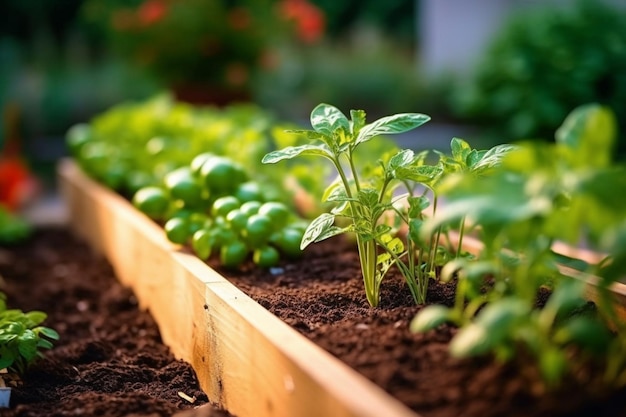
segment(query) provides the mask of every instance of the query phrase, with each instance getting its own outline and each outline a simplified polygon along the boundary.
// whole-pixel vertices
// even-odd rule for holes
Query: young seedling
[[[523,144],[505,157],[501,165],[486,179],[463,174],[438,189],[447,199],[446,207],[423,226],[423,238],[439,228],[467,221],[476,226],[484,247],[474,259],[458,259],[443,268],[442,279],[458,278],[455,307],[432,306],[424,308],[414,319],[411,326],[413,331],[424,331],[449,321],[461,327],[449,346],[453,354],[462,357],[492,353],[504,360],[512,358],[515,349],[522,345],[537,357],[539,369],[549,387],[557,386],[570,366],[567,359],[572,345],[583,355],[607,357],[607,381],[626,383],[626,363],[624,325],[617,318],[614,302],[607,287],[624,272],[624,231],[623,196],[626,191],[625,169],[612,163],[611,150],[615,124],[610,112],[600,106],[590,105],[574,110],[558,131],[555,144]],[[572,314],[583,302],[583,285],[561,273],[552,245],[558,241],[576,244],[583,242],[610,255],[600,265],[587,265],[587,272],[599,276],[597,308],[593,314]],[[537,294],[542,286],[554,290],[544,308],[535,308]],[[618,328],[615,338],[609,334],[607,321]]]
[[[0,292],[0,369],[8,369],[22,375],[34,361],[43,356],[41,350],[53,348],[51,340],[58,340],[59,336],[55,330],[41,325],[47,317],[45,313],[38,311],[25,312],[15,309],[7,309],[5,295]]]
[[[262,163],[273,163],[303,155],[323,157],[331,161],[338,175],[338,181],[331,185],[324,196],[325,201],[333,202],[338,205],[329,212],[323,213],[310,223],[301,242],[301,247],[347,232],[355,232],[367,301],[372,307],[379,304],[379,289],[384,275],[405,250],[400,240],[391,236],[391,226],[381,221],[384,214],[393,207],[394,180],[403,180],[402,173],[414,172],[419,159],[409,150],[402,151],[390,158],[387,164],[381,163],[383,170],[367,178],[361,178],[362,171],[355,165],[355,152],[359,146],[380,135],[396,134],[409,131],[427,122],[431,117],[422,114],[410,113],[391,115],[366,124],[365,111],[352,109],[350,121],[339,109],[327,104],[321,104],[313,109],[310,120],[313,130],[295,130],[291,132],[305,136],[314,143],[297,146],[292,146],[271,152],[263,158]],[[349,217],[352,223],[346,227],[335,226],[335,217]],[[439,170],[435,167],[421,168],[425,176],[435,176]],[[377,245],[384,247],[386,252],[380,255]],[[417,292],[413,282],[408,284]]]

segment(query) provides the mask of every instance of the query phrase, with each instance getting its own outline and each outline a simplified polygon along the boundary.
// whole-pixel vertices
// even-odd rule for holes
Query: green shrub
[[[494,134],[507,141],[521,139],[552,138],[555,130],[570,111],[579,105],[595,102],[611,107],[621,124],[620,154],[624,155],[626,124],[626,17],[626,12],[597,1],[577,1],[567,8],[543,8],[514,16],[493,40],[468,83],[455,95],[454,108],[460,117],[487,127]]]

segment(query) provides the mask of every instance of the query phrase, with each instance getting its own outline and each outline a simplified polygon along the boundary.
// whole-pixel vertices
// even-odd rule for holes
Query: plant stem
[[[461,254],[463,241],[465,230],[465,222],[466,218],[467,217],[463,216],[460,223],[459,228],[459,236],[457,249],[456,254],[456,258],[459,258]]]

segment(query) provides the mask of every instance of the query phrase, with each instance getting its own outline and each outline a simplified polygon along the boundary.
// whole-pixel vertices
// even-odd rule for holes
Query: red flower
[[[14,158],[0,158],[0,205],[4,206],[11,211],[17,210],[35,194],[37,187],[37,183],[21,160]]]
[[[144,26],[148,26],[156,23],[162,20],[165,16],[167,11],[167,7],[166,3],[162,0],[148,0],[141,4],[137,12],[139,20]]]
[[[284,0],[281,6],[281,12],[284,18],[295,21],[297,26],[299,38],[305,42],[310,43],[317,41],[323,34],[325,25],[325,21],[323,12],[312,4],[305,0]]]

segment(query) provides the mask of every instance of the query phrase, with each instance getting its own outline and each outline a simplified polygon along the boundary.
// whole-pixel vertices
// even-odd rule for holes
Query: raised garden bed
[[[69,160],[60,165],[62,190],[70,208],[73,229],[110,260],[122,282],[133,289],[141,306],[150,310],[159,324],[163,338],[176,356],[192,364],[207,395],[237,416],[391,416],[508,415],[623,415],[626,409],[623,390],[605,394],[596,388],[599,373],[591,368],[579,384],[575,380],[552,393],[544,392],[537,371],[525,366],[523,357],[503,367],[489,359],[466,361],[450,359],[446,346],[456,329],[446,326],[424,334],[410,334],[407,325],[418,309],[409,297],[375,309],[369,308],[363,297],[357,254],[350,245],[343,247],[333,240],[308,249],[302,262],[282,265],[283,271],[275,275],[250,268],[225,277],[191,254],[168,242],[159,226],[135,210],[127,201],[90,180]],[[428,299],[444,302],[451,292],[450,288],[435,286]],[[399,291],[404,284],[398,276],[390,278],[384,287],[389,293]],[[290,307],[303,301],[304,311],[294,311]],[[323,318],[322,323],[314,320],[316,314]],[[319,344],[311,343],[303,334]]]
[[[32,310],[44,310],[49,314],[46,324],[58,330],[61,336],[54,349],[46,353],[46,358],[35,363],[24,376],[22,383],[12,391],[10,409],[1,409],[0,415],[25,417],[48,415],[62,416],[79,415],[121,416],[137,415],[168,416],[193,411],[200,406],[209,415],[226,417],[228,413],[212,408],[205,393],[201,391],[193,369],[189,364],[175,358],[161,340],[157,325],[148,312],[139,309],[134,294],[117,281],[110,264],[99,254],[95,254],[86,243],[75,238],[68,229],[60,226],[39,227],[29,239],[18,245],[0,247],[0,274],[3,278],[2,291],[6,292],[11,307]]]

